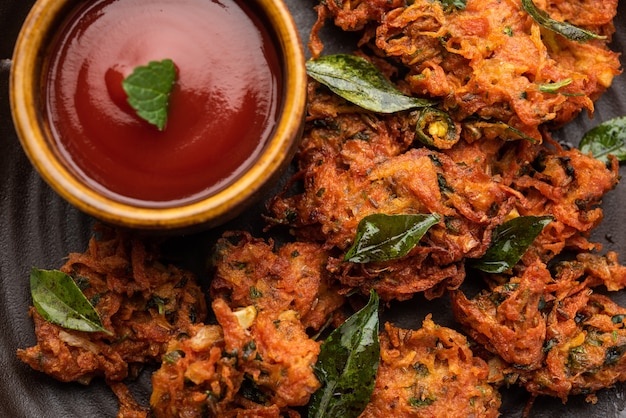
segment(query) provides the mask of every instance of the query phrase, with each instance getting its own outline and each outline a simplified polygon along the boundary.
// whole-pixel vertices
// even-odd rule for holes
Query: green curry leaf
[[[513,267],[521,258],[546,225],[554,219],[550,216],[521,216],[505,222],[494,230],[492,244],[482,257],[469,263],[470,266],[488,273],[502,273]]]
[[[565,22],[561,22],[553,19],[543,10],[539,9],[533,2],[532,0],[522,0],[522,7],[537,23],[547,29],[566,37],[567,39],[579,42],[584,42],[593,39],[605,39],[607,38],[575,26]]]
[[[430,227],[438,223],[441,215],[435,214],[399,214],[395,215],[379,214],[373,214],[363,218],[359,223],[354,243],[344,257],[344,261],[360,263],[383,261],[400,258],[404,256],[417,245],[420,240]]]
[[[355,418],[359,416],[369,402],[374,386],[380,360],[380,346],[378,334],[379,328],[379,317],[378,312],[379,298],[375,291],[371,291],[370,298],[366,306],[346,320],[342,325],[333,331],[323,343],[315,368],[316,374],[323,385],[312,396],[307,415],[312,418],[330,417]]]
[[[30,276],[30,287],[34,306],[38,313],[47,321],[69,329],[90,332],[103,332],[112,335],[110,331],[104,328],[98,313],[84,295],[70,276],[58,270],[43,270],[32,268]]]
[[[169,107],[169,102],[170,94],[175,84],[177,73],[176,68],[172,60],[168,59],[160,61],[151,61],[145,66],[136,67],[132,73],[122,81],[122,85],[128,97],[128,102],[141,118],[154,125],[160,130],[163,130],[167,122]]]
[[[583,137],[580,143],[579,148],[583,153],[587,154],[591,153],[592,156],[599,160],[606,162],[608,161],[608,155],[613,155],[620,161],[626,161],[626,116],[620,116],[604,122],[588,131]]]
[[[309,60],[306,64],[307,73],[313,78],[326,86],[337,95],[367,110],[383,113],[392,113],[405,110],[430,106],[435,103],[428,100],[407,96],[401,92],[383,76],[377,68],[368,61],[360,57],[348,54],[335,54],[321,57],[313,60]]]

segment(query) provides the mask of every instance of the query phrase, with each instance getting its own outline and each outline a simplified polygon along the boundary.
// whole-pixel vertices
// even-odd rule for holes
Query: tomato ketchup
[[[147,207],[167,206],[182,202],[193,201],[218,191],[239,175],[255,160],[274,128],[280,107],[282,75],[278,54],[263,21],[256,17],[243,1],[222,0],[94,0],[77,9],[65,24],[51,52],[46,82],[46,113],[55,141],[74,171],[86,182],[119,201]],[[178,77],[170,96],[167,126],[162,131],[140,118],[128,103],[121,81],[137,67],[168,58],[174,61]]]

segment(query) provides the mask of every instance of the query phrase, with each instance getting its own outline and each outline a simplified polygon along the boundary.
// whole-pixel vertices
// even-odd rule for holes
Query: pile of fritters
[[[323,242],[324,248],[346,250],[352,244],[360,220],[370,214],[439,213],[443,220],[428,232],[422,243],[403,259],[357,266],[334,258],[330,267],[339,280],[348,287],[358,287],[366,292],[373,287],[383,299],[407,299],[417,292],[424,292],[429,297],[439,296],[447,289],[458,288],[465,276],[465,260],[482,256],[490,245],[494,228],[513,217],[551,215],[555,218],[538,239],[525,259],[527,263],[537,256],[545,262],[566,249],[591,250],[597,247],[585,237],[603,218],[599,206],[603,195],[614,188],[618,180],[618,166],[616,160],[609,166],[574,149],[565,150],[547,138],[541,145],[525,141],[505,141],[498,138],[470,142],[462,139],[448,151],[425,148],[415,140],[414,130],[407,127],[410,114],[378,115],[348,104],[312,80],[309,89],[310,104],[308,122],[298,156],[299,171],[296,176],[305,189],[301,193],[277,195],[270,203],[271,223],[291,226],[299,240]]]
[[[406,330],[387,323],[381,333],[381,361],[374,392],[362,417],[411,416],[498,416],[501,385],[519,383],[533,396],[550,395],[566,401],[569,395],[584,394],[593,403],[596,391],[626,379],[626,311],[594,289],[621,290],[626,284],[626,269],[613,253],[600,255],[601,245],[589,241],[589,234],[602,220],[601,198],[619,183],[617,159],[607,164],[552,141],[549,130],[567,123],[583,110],[593,113],[593,103],[620,72],[618,55],[608,49],[618,1],[535,1],[556,20],[568,21],[605,37],[582,43],[570,41],[539,26],[515,0],[470,0],[459,10],[450,2],[426,0],[321,1],[309,44],[315,57],[322,53],[321,29],[329,20],[344,30],[362,33],[357,54],[371,61],[406,94],[437,99],[438,109],[448,113],[460,129],[460,136],[446,149],[423,145],[416,137],[417,110],[388,114],[369,112],[336,96],[313,79],[308,85],[308,111],[304,136],[295,161],[298,170],[284,191],[268,200],[267,233],[286,227],[295,239],[281,246],[240,231],[225,234],[214,251],[210,297],[216,324],[203,324],[206,309],[198,287],[188,274],[161,264],[138,242],[122,236],[93,241],[86,255],[72,255],[64,271],[87,280],[86,297],[101,296],[95,306],[116,338],[64,330],[46,322],[33,311],[39,345],[19,352],[23,361],[62,380],[85,381],[102,374],[121,400],[120,416],[147,416],[148,409],[137,404],[121,382],[135,363],[162,361],[154,376],[149,412],[157,417],[250,416],[298,416],[320,383],[312,370],[320,350],[319,332],[340,325],[350,310],[354,293],[365,295],[374,288],[384,301],[406,300],[421,292],[429,299],[450,295],[456,319],[468,337],[426,318],[420,330]],[[343,261],[363,217],[376,214],[438,213],[441,219],[409,254],[399,259],[359,264]],[[501,274],[484,274],[485,290],[469,298],[461,289],[471,260],[480,258],[492,244],[494,229],[515,217],[548,215],[553,217],[516,266]]]
[[[109,335],[103,332],[93,333],[70,330],[48,322],[32,307],[30,312],[34,320],[37,346],[18,350],[18,357],[33,368],[64,382],[75,381],[86,384],[96,377],[103,377],[120,399],[120,417],[140,417],[146,415],[148,409],[136,403],[124,384],[125,380],[135,378],[144,365],[160,363],[170,339],[186,334],[198,323],[204,322],[207,315],[205,296],[193,275],[174,266],[161,264],[157,247],[121,231],[99,225],[90,241],[88,250],[84,253],[72,253],[60,270],[71,276],[98,312],[105,328],[113,334]]]
[[[323,45],[317,34],[328,18],[345,31],[359,31],[363,34],[359,45],[371,49],[371,56],[389,58],[400,65],[398,80],[409,94],[442,98],[444,108],[460,120],[475,116],[504,122],[539,141],[543,138],[540,127],[548,123],[553,127],[570,122],[582,109],[593,110],[593,102],[610,86],[615,75],[620,73],[619,55],[605,47],[614,30],[613,19],[616,14],[618,0],[563,1],[536,0],[535,4],[554,19],[571,23],[607,38],[591,40],[583,43],[567,39],[543,28],[521,9],[521,0],[467,0],[463,9],[445,5],[458,2],[419,0],[408,2],[402,0],[357,0],[353,1],[323,1],[317,8],[319,20],[312,34],[311,45],[314,57],[322,53]],[[556,93],[551,87],[565,80],[569,82]]]

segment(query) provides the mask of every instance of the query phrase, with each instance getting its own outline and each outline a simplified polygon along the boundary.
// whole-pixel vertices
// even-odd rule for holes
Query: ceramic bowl
[[[22,28],[14,49],[10,82],[10,96],[13,120],[22,146],[31,162],[42,177],[58,194],[83,212],[110,224],[144,230],[179,231],[213,227],[234,218],[260,199],[279,178],[289,164],[301,136],[306,103],[306,74],[302,44],[295,24],[289,11],[282,0],[246,0],[257,12],[270,28],[282,67],[282,101],[277,123],[259,156],[241,175],[221,190],[195,201],[163,207],[150,207],[121,201],[110,197],[91,186],[76,173],[55,144],[44,112],[43,79],[51,45],[65,17],[84,0],[39,0],[33,7]]]

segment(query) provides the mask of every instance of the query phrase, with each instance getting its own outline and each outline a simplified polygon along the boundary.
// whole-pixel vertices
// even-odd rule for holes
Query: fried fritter
[[[344,299],[332,285],[326,267],[329,254],[316,244],[295,242],[284,244],[274,252],[273,245],[244,233],[240,235],[237,244],[232,244],[229,240],[237,237],[227,237],[218,242],[216,254],[216,273],[211,286],[213,308],[219,322],[224,328],[227,348],[241,350],[250,345],[254,346],[248,359],[243,359],[239,366],[252,380],[257,388],[267,396],[268,402],[279,407],[306,405],[311,394],[320,386],[312,367],[316,362],[320,343],[312,340],[306,333],[307,327],[314,332],[332,320],[334,312],[343,305]],[[256,312],[249,327],[243,330],[232,324],[232,312],[251,308]]]
[[[305,328],[316,331],[333,319],[335,314],[345,301],[345,297],[339,293],[326,267],[330,254],[318,244],[311,242],[293,242],[284,244],[275,250],[273,242],[253,237],[247,232],[228,232],[217,244],[215,250],[215,274],[210,287],[210,292],[213,299],[225,299],[232,310],[253,305],[259,311],[271,312],[280,314],[292,309],[296,313]]]
[[[151,405],[156,416],[256,416],[298,415],[292,408],[305,405],[311,394],[321,385],[312,370],[319,353],[319,343],[310,338],[306,330],[316,331],[333,320],[334,312],[343,305],[344,299],[332,285],[325,267],[329,254],[314,243],[288,243],[274,251],[273,243],[251,237],[249,233],[233,233],[225,235],[217,244],[215,258],[215,276],[211,285],[212,307],[219,325],[200,328],[191,338],[171,341],[162,366],[153,376],[153,391]]]
[[[350,263],[332,262],[330,268],[343,284],[369,291],[372,282],[382,299],[405,299],[420,291],[427,291],[430,297],[438,295],[447,287],[455,288],[465,276],[462,261],[465,257],[477,257],[484,253],[490,241],[491,231],[513,208],[515,193],[484,171],[486,156],[464,165],[458,164],[444,153],[424,148],[413,148],[414,130],[407,129],[409,115],[403,114],[388,116],[375,115],[347,105],[311,83],[311,105],[306,132],[298,156],[300,171],[295,177],[304,184],[304,192],[290,196],[280,195],[271,200],[270,209],[275,223],[289,224],[301,240],[323,242],[325,248],[345,251],[353,241],[359,221],[369,214],[438,213],[446,219],[428,233],[424,244],[402,261],[376,263],[370,266],[355,266]]]
[[[383,299],[406,299],[421,291],[429,298],[440,296],[444,290],[457,288],[465,277],[465,260],[482,256],[491,243],[492,231],[506,220],[518,216],[554,216],[554,220],[544,231],[524,259],[524,265],[531,265],[537,258],[545,262],[566,249],[589,251],[598,247],[587,240],[587,234],[602,220],[601,198],[618,183],[618,163],[613,159],[610,167],[578,150],[565,150],[550,140],[538,145],[527,141],[506,141],[496,138],[485,141],[460,141],[448,150],[433,150],[416,143],[410,112],[391,115],[373,114],[346,103],[312,81],[309,89],[310,105],[304,137],[297,156],[299,171],[293,179],[304,187],[292,194],[287,191],[274,197],[269,204],[273,224],[288,224],[300,240],[321,242],[327,250],[338,249],[345,252],[353,242],[359,221],[370,214],[436,213],[442,215],[442,221],[428,231],[419,246],[403,259],[362,265],[347,263],[333,255],[328,267],[345,286],[360,288],[365,294],[373,287]]]
[[[418,0],[410,2],[378,1],[322,2],[318,7],[318,21],[311,35],[310,45],[314,56],[320,55],[323,45],[318,33],[326,20],[330,19],[345,31],[362,31],[361,45],[368,45],[377,55],[395,60],[402,68],[402,81],[413,95],[442,98],[444,109],[454,114],[457,121],[472,116],[504,122],[538,141],[542,140],[541,125],[560,126],[570,121],[583,110],[593,113],[593,103],[611,84],[614,77],[620,73],[619,55],[607,47],[614,29],[612,21],[617,11],[617,0],[569,1],[535,1],[537,6],[552,14],[554,19],[573,23],[607,38],[581,42],[572,41],[543,28],[522,9],[520,1],[468,0],[463,8],[447,8],[441,1]]]
[[[80,332],[66,329],[46,321],[32,308],[30,312],[34,320],[37,346],[18,350],[18,357],[33,368],[62,381],[75,381],[86,384],[95,377],[102,376],[122,396],[128,393],[119,385],[124,379],[135,376],[141,366],[147,363],[159,363],[171,337],[187,332],[194,324],[204,320],[207,313],[205,297],[193,275],[172,265],[165,265],[159,262],[157,248],[147,248],[145,242],[130,237],[119,231],[100,226],[84,254],[72,253],[60,270],[72,276],[87,298],[91,301],[102,320],[103,326],[114,334]],[[129,406],[133,400],[124,401],[121,397],[120,402]]]
[[[484,292],[474,297],[470,303],[461,291],[452,292],[453,309],[457,322],[463,325],[469,336],[492,352],[496,353],[508,363],[523,367],[534,369],[540,367],[544,357],[543,348],[546,336],[546,323],[539,306],[542,302],[546,283],[552,279],[544,264],[538,263],[527,268],[522,276],[492,290]]]
[[[436,325],[429,316],[424,320],[421,330],[407,330],[395,327],[388,323],[385,326],[385,331],[380,333],[381,349],[381,360],[372,399],[360,417],[413,417],[417,416],[432,417],[454,416],[473,417],[499,417],[500,396],[497,390],[487,382],[489,371],[487,364],[480,358],[473,355],[464,336],[449,328]]]
[[[151,410],[155,417],[183,416],[187,417],[226,416],[228,411],[232,411],[240,387],[244,379],[244,373],[237,368],[238,356],[236,352],[227,352],[222,327],[218,325],[200,325],[190,330],[190,334],[170,340],[161,366],[152,376],[153,391],[150,400]]]
[[[626,381],[626,331],[622,322],[626,315],[626,309],[619,306],[606,296],[586,291],[582,291],[559,301],[559,306],[551,311],[548,315],[544,367],[528,372],[522,372],[519,377],[520,383],[533,395],[547,395],[559,397],[564,403],[570,395],[584,394],[589,402],[596,402],[596,391],[613,386],[616,383]]]
[[[527,268],[522,276],[480,294],[469,300],[459,291],[452,293],[452,304],[456,319],[462,324],[472,338],[505,361],[498,368],[509,384],[515,380],[534,396],[547,395],[559,397],[564,403],[570,395],[585,394],[588,401],[595,402],[595,391],[626,380],[626,330],[623,325],[626,309],[618,306],[606,296],[594,293],[591,286],[606,285],[622,288],[626,277],[626,268],[614,266],[614,254],[604,257],[592,254],[580,254],[577,260],[560,263],[553,276],[543,264],[537,263]]]

